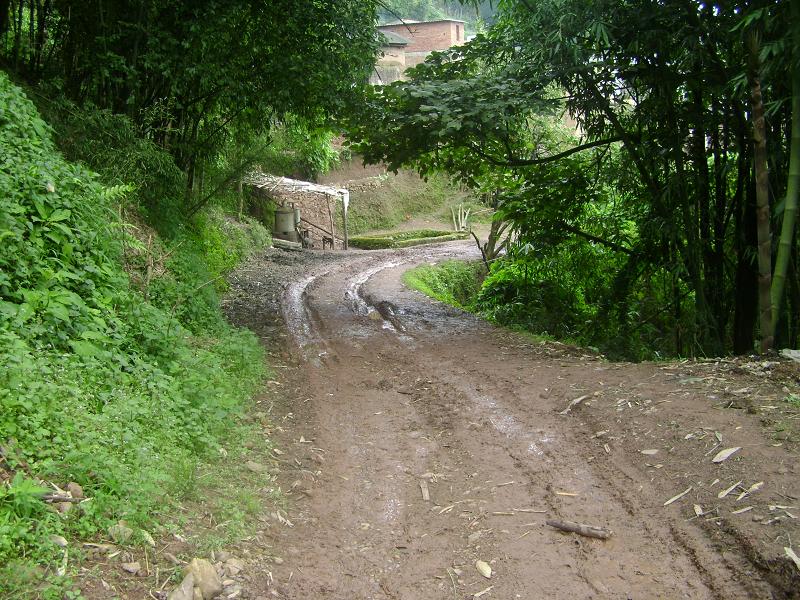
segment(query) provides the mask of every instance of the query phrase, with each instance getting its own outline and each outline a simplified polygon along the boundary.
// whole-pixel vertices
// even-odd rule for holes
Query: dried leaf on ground
[[[754,493],[763,487],[764,483],[763,481],[755,483],[737,497],[737,502],[744,498]]]
[[[712,463],[720,463],[726,460],[741,449],[741,447],[733,447],[722,450],[715,455],[712,459]]]
[[[800,559],[791,547],[784,547],[785,554],[796,566],[800,571]]]
[[[689,493],[693,488],[692,486],[689,486],[686,490],[664,502],[663,506],[667,506],[675,502],[683,497]]]
[[[492,575],[492,569],[490,565],[484,561],[478,559],[475,564],[476,569],[484,578],[490,579]]]
[[[725,489],[718,493],[718,498],[721,499],[725,498],[728,494],[729,494],[736,488],[744,482],[740,480],[728,488]]]
[[[419,481],[419,486],[421,490],[422,496],[424,501],[430,501],[430,495],[427,481],[423,479]]]

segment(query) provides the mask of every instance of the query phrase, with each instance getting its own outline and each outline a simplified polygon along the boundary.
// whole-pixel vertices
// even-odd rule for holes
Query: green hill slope
[[[143,248],[119,219],[118,202],[129,188],[103,186],[92,172],[63,158],[54,145],[51,131],[24,93],[0,73],[0,281],[0,597],[23,597],[19,582],[27,571],[19,565],[41,564],[37,577],[49,579],[60,553],[50,535],[90,537],[123,518],[134,529],[149,526],[175,502],[190,483],[195,466],[204,458],[216,455],[221,441],[232,433],[232,419],[263,377],[263,354],[253,335],[227,326],[219,312],[213,274],[204,260],[202,243],[189,239],[166,260],[163,275],[150,288],[135,287],[123,267],[123,248]],[[81,485],[88,500],[61,514],[43,496],[71,482]]]

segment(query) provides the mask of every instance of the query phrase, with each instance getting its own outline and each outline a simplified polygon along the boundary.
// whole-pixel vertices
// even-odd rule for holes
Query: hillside
[[[169,242],[139,221],[129,221],[136,213],[124,200],[133,187],[104,185],[95,173],[64,159],[55,146],[51,130],[22,90],[0,71],[0,144],[5,151],[0,162],[0,314],[0,406],[0,597],[21,597],[42,582],[60,585],[48,571],[29,571],[33,564],[56,565],[61,561],[60,539],[105,537],[110,526],[123,520],[138,540],[166,524],[182,497],[192,489],[192,474],[202,462],[218,459],[220,446],[240,443],[236,438],[245,435],[235,420],[265,374],[263,352],[251,333],[228,326],[218,306],[220,272],[213,269],[215,252],[235,262],[269,240],[265,232],[252,222],[229,226],[210,213]]]

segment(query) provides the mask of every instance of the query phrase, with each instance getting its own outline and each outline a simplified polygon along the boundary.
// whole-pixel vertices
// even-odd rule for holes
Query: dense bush
[[[252,333],[232,329],[223,320],[217,303],[218,281],[244,254],[265,241],[263,231],[253,227],[244,230],[214,212],[182,226],[168,242],[155,241],[147,251],[163,251],[164,271],[144,288],[135,286],[122,266],[135,263],[122,256],[144,245],[119,218],[121,199],[135,189],[124,181],[132,172],[128,166],[120,167],[120,186],[108,187],[85,168],[65,160],[54,146],[51,131],[22,92],[0,71],[0,240],[0,448],[0,596],[12,588],[20,559],[46,562],[53,557],[52,532],[89,536],[122,517],[135,526],[148,526],[190,484],[197,461],[216,453],[241,407],[263,376],[263,355]],[[64,485],[71,480],[81,484],[90,500],[64,516],[56,515],[41,501],[42,485],[37,480]]]
[[[68,161],[80,162],[101,176],[104,183],[114,185],[135,185],[135,197],[139,210],[154,222],[158,222],[162,233],[168,233],[180,222],[179,207],[176,201],[182,197],[185,184],[185,176],[169,153],[143,134],[130,118],[89,104],[80,107],[63,97],[58,89],[48,90],[47,96],[37,96],[40,112],[47,122],[54,126],[54,139],[58,140],[58,147]]]
[[[637,291],[624,306],[622,316],[607,308],[613,293],[613,279],[602,265],[606,250],[592,243],[576,241],[561,248],[553,248],[538,253],[515,244],[508,255],[492,263],[491,272],[487,275],[482,263],[450,261],[433,266],[424,265],[408,272],[405,279],[410,286],[434,298],[477,314],[498,324],[598,349],[611,358],[637,361],[667,357],[676,343],[665,331],[669,332],[668,323],[677,319],[688,328],[693,314],[689,311],[667,314],[659,307],[673,294],[674,276],[666,272],[653,273],[650,278],[653,284]],[[680,289],[678,295],[689,298],[688,290]]]
[[[509,262],[495,267],[485,281],[475,302],[475,306],[493,320],[503,324],[518,325],[536,333],[552,335],[561,338],[572,338],[586,321],[589,311],[582,301],[580,290],[571,287],[561,278],[543,276],[535,271],[535,266],[524,263]]]

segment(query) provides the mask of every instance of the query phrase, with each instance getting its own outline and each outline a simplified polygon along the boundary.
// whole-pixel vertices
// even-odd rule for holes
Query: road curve
[[[289,415],[293,431],[284,441],[297,447],[285,462],[294,468],[284,485],[302,493],[290,510],[293,527],[280,529],[274,544],[290,554],[293,566],[289,580],[268,589],[284,598],[344,599],[685,598],[732,598],[771,597],[770,585],[745,559],[733,553],[721,554],[701,528],[663,506],[663,490],[626,462],[605,462],[588,424],[560,415],[568,400],[643,376],[641,370],[627,369],[557,344],[543,345],[426,298],[402,285],[402,272],[415,265],[456,257],[478,258],[474,245],[459,243],[389,252],[351,253],[310,270],[287,287],[282,306],[298,360]],[[602,540],[563,533],[544,524],[547,518],[575,521],[613,530],[610,540]],[[482,576],[474,566],[479,559],[492,567],[491,579]]]

